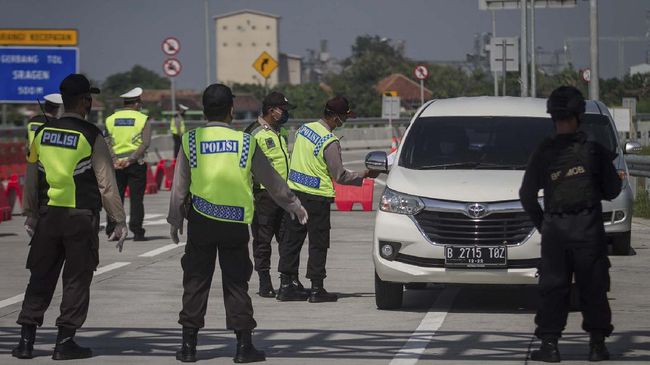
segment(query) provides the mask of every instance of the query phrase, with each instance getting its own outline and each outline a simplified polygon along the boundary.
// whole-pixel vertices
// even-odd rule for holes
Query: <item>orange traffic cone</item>
[[[390,153],[392,153],[396,152],[399,144],[398,139],[394,136],[392,137]]]

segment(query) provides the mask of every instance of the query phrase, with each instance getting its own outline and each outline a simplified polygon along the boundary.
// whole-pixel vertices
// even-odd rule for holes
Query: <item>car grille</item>
[[[529,216],[524,212],[491,213],[485,217],[478,219],[470,218],[463,213],[430,211],[426,210],[414,216],[417,223],[429,240],[437,244],[454,245],[512,245],[519,244],[529,236],[534,228]]]

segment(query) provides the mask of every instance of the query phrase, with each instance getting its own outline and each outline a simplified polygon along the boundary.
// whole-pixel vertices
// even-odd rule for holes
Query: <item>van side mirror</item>
[[[386,152],[382,151],[375,151],[368,153],[365,159],[365,165],[368,170],[374,171],[378,171],[384,173],[388,173],[388,158]]]
[[[641,152],[642,150],[642,146],[637,142],[627,142],[625,145],[625,149],[624,153],[627,154],[637,154]]]

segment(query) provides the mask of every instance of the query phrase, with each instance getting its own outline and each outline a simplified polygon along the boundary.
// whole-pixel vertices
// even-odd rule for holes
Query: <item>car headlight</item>
[[[405,194],[394,191],[386,187],[381,197],[380,204],[380,210],[382,211],[400,214],[415,215],[424,209],[424,202],[418,197]]]

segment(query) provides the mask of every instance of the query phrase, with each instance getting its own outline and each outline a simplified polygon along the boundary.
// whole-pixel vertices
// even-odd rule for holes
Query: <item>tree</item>
[[[136,64],[130,71],[123,72],[110,75],[105,81],[102,86],[102,93],[107,97],[105,98],[115,97],[137,86],[139,86],[145,89],[170,89],[170,80],[161,76],[154,72]]]

